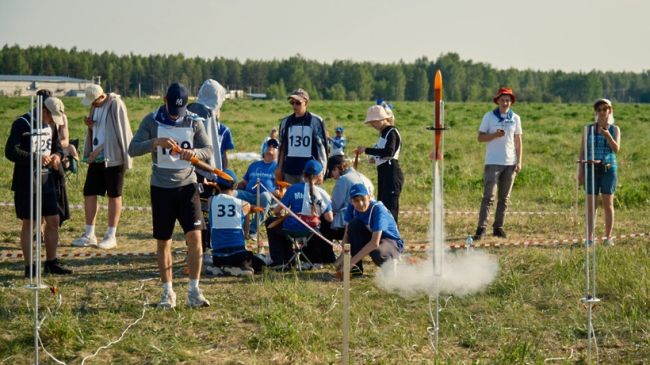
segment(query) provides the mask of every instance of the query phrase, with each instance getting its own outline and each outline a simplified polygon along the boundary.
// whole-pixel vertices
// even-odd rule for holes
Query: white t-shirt
[[[108,102],[99,107],[94,108],[93,118],[94,122],[93,129],[93,134],[92,149],[94,150],[105,143],[105,139],[106,133],[105,134],[106,126],[106,120],[108,112],[108,107],[109,103]]]
[[[491,134],[495,133],[499,129],[505,130],[505,135],[487,142],[485,160],[484,165],[499,165],[510,166],[516,164],[515,135],[521,135],[522,131],[520,117],[513,112],[512,116],[509,120],[506,114],[501,114],[501,119],[494,115],[493,110],[485,114],[479,128],[479,132]]]

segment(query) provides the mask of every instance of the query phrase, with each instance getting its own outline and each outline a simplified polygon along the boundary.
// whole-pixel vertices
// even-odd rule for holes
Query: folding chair
[[[305,269],[309,269],[314,266],[304,253],[303,249],[307,244],[314,234],[313,232],[309,231],[292,231],[283,229],[288,238],[292,241],[293,255],[285,265],[286,268],[290,267],[294,262],[299,271],[303,272],[303,265]],[[304,258],[305,263],[301,262]]]

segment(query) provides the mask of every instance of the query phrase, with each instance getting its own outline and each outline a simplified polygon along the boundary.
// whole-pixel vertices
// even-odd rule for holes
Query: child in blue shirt
[[[361,183],[357,183],[350,188],[350,204],[345,213],[345,219],[347,223],[342,243],[351,243],[351,261],[352,273],[363,274],[363,264],[362,259],[369,254],[374,263],[378,266],[389,260],[398,260],[404,247],[397,225],[391,213],[381,202],[372,200],[365,185]],[[335,264],[338,272],[342,272],[342,258]]]

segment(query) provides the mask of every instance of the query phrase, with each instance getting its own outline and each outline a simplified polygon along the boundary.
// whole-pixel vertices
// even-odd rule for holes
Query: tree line
[[[205,79],[212,78],[230,89],[240,89],[254,93],[266,93],[269,98],[282,99],[293,89],[301,87],[309,91],[313,99],[342,100],[368,100],[383,98],[393,101],[416,101],[433,100],[432,82],[436,69],[443,71],[446,101],[488,101],[499,86],[513,87],[520,101],[539,102],[589,102],[603,96],[619,102],[650,102],[650,70],[639,73],[627,72],[574,72],[507,69],[499,70],[486,63],[464,60],[456,53],[441,54],[435,61],[422,57],[411,63],[402,62],[387,64],[343,60],[326,63],[306,59],[299,55],[282,60],[240,60],[221,57],[209,59],[198,57],[186,57],[182,54],[168,55],[117,55],[111,52],[98,53],[74,48],[68,50],[50,46],[21,47],[5,45],[0,51],[0,74],[67,76],[86,79],[100,76],[105,89],[127,96],[163,95],[167,85],[175,81],[183,82],[194,94]]]

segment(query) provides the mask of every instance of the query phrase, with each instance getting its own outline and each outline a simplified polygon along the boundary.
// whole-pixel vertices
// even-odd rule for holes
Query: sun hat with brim
[[[370,123],[368,122],[383,120],[388,119],[392,117],[384,107],[380,105],[374,105],[370,107],[369,107],[367,111],[367,115],[365,120],[364,123]]]
[[[45,107],[47,108],[51,115],[56,125],[60,126],[64,124],[63,117],[64,119],[64,106],[63,102],[59,99],[55,97],[49,97],[43,102]]]
[[[351,199],[358,196],[366,196],[370,195],[365,185],[361,183],[358,183],[353,185],[350,189],[349,194],[349,198]]]
[[[307,91],[301,88],[297,88],[299,89],[294,90],[291,94],[287,99],[290,100],[292,99],[297,100],[303,102],[308,102],[310,101],[310,97]]]
[[[85,95],[81,102],[82,102],[82,104],[86,106],[90,106],[95,100],[101,96],[104,92],[101,86],[96,84],[93,84],[88,86],[85,90]]]
[[[595,109],[597,109],[599,105],[604,104],[608,105],[610,109],[611,107],[612,109],[612,104],[610,100],[605,98],[601,98],[594,102],[593,107]]]
[[[497,99],[501,96],[503,95],[507,95],[511,96],[512,100],[512,104],[514,104],[516,100],[516,98],[512,90],[512,89],[505,87],[501,87],[497,92],[494,98],[493,99],[494,103],[498,104],[498,103]]]

